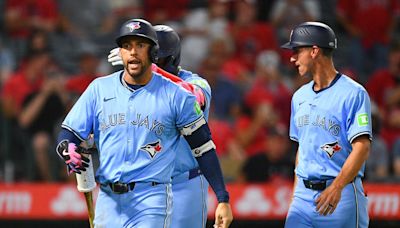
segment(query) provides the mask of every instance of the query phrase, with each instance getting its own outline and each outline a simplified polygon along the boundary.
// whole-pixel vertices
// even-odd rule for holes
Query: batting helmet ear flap
[[[152,63],[157,63],[158,61],[158,57],[159,45],[157,44],[153,45],[152,45],[149,51],[149,53],[150,59]]]

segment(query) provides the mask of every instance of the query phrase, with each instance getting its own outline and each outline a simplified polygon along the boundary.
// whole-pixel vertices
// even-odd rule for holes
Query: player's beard
[[[140,81],[143,76],[144,78],[145,74],[145,73],[151,64],[152,63],[150,63],[146,61],[145,62],[141,61],[138,63],[126,63],[125,68],[125,70],[131,78],[135,81]]]

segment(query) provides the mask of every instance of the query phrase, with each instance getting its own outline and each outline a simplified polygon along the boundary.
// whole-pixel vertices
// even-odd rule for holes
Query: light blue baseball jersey
[[[175,169],[172,176],[175,176],[194,168],[198,167],[198,163],[192,154],[191,149],[189,145],[182,135],[179,143],[177,151],[178,151],[178,155],[175,161]],[[205,119],[208,121],[208,119],[211,97],[211,89],[207,81],[198,75],[186,70],[181,69],[177,75],[183,80],[197,86],[201,88],[206,99],[206,105],[203,111]]]
[[[298,176],[304,179],[315,180],[322,180],[335,178],[338,174],[347,158],[352,150],[351,142],[358,136],[366,134],[372,139],[371,114],[370,100],[366,91],[362,86],[343,74],[338,74],[329,87],[317,92],[313,91],[313,81],[303,86],[293,95],[291,107],[290,138],[299,143],[298,154],[298,164],[295,171]],[[362,178],[364,171],[365,163],[357,175]]]
[[[143,87],[133,91],[121,79],[123,71],[119,71],[108,76],[99,78],[93,81],[75,104],[61,126],[73,132],[81,139],[85,139],[93,131],[95,138],[95,142],[99,150],[99,157],[100,163],[96,176],[100,183],[114,182],[119,181],[126,183],[132,182],[149,181],[164,183],[170,182],[174,165],[174,161],[180,136],[180,129],[189,127],[193,130],[197,128],[197,123],[204,121],[203,114],[194,96],[178,85],[156,73],[152,73],[152,78],[148,84]]]

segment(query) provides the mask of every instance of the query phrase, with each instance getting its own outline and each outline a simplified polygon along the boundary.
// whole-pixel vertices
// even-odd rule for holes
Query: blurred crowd
[[[110,50],[116,46],[114,39],[122,22],[132,18],[144,18],[154,25],[166,24],[172,27],[180,34],[182,42],[181,66],[200,75],[209,81],[212,91],[212,98],[209,122],[225,177],[227,182],[254,182],[259,183],[292,181],[296,146],[288,138],[291,97],[294,91],[311,79],[298,77],[296,68],[289,62],[290,52],[280,49],[280,45],[287,41],[294,25],[307,21],[319,21],[329,24],[335,31],[338,38],[338,50],[333,53],[337,70],[351,77],[366,87],[372,100],[372,109],[374,138],[370,155],[366,168],[366,181],[400,181],[400,0],[176,0],[172,1],[144,0],[89,0],[81,1],[59,0],[2,0],[0,6],[0,182],[34,181],[59,182],[72,180],[66,174],[65,168],[54,151],[56,134],[60,128],[60,123],[67,112],[92,80],[120,69],[107,63],[107,56]]]

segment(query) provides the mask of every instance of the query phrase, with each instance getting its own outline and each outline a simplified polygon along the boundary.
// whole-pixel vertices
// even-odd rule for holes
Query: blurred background
[[[303,21],[321,21],[333,27],[338,39],[338,49],[333,53],[336,69],[362,84],[371,96],[374,140],[370,157],[367,161],[365,183],[370,202],[371,227],[400,227],[400,0],[139,0],[0,0],[0,227],[39,227],[50,226],[87,227],[85,205],[73,208],[57,204],[57,200],[84,199],[76,192],[74,175],[68,177],[63,164],[54,151],[56,134],[65,115],[86,87],[92,80],[120,69],[107,63],[107,55],[116,45],[114,41],[121,24],[129,18],[143,18],[154,24],[168,24],[179,33],[182,41],[181,66],[206,78],[213,90],[209,122],[226,181],[233,196],[235,220],[232,227],[282,227],[288,207],[292,184],[296,146],[287,138],[292,93],[311,78],[299,78],[296,70],[289,62],[290,52],[280,49],[280,45],[287,41],[292,28]],[[215,198],[210,195],[209,206],[212,211]],[[52,209],[44,208],[50,203]]]

